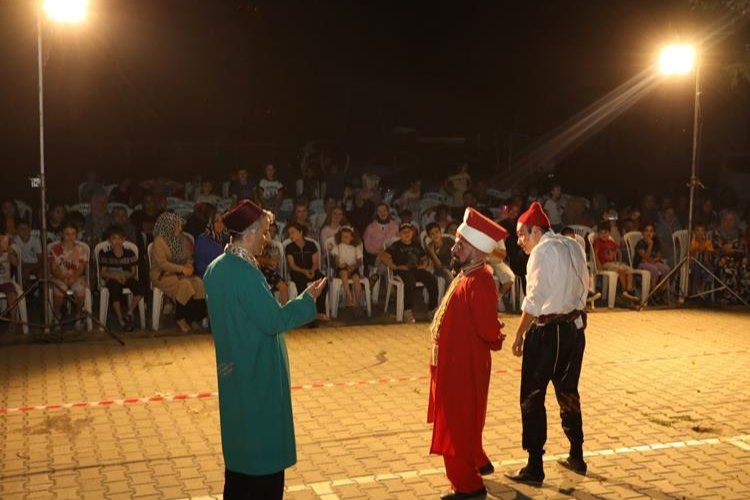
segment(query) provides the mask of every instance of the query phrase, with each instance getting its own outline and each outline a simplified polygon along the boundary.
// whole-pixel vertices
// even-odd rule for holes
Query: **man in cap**
[[[442,455],[452,490],[443,499],[485,498],[487,493],[481,476],[494,472],[494,468],[483,449],[482,434],[485,421],[491,366],[491,350],[500,350],[504,337],[496,311],[498,295],[492,272],[486,262],[487,257],[508,234],[504,229],[472,208],[466,208],[463,222],[458,228],[456,242],[452,249],[453,267],[460,270],[446,292],[431,324],[432,339],[431,378],[428,421],[434,424],[430,453]]]
[[[529,455],[527,465],[515,474],[505,474],[508,478],[523,483],[540,486],[545,476],[542,461],[547,434],[545,396],[548,383],[552,381],[560,408],[563,429],[570,443],[569,457],[558,463],[575,472],[585,475],[587,467],[582,452],[583,436],[580,400],[578,387],[585,344],[585,308],[588,286],[588,271],[583,250],[576,240],[550,232],[551,223],[539,203],[535,202],[519,218],[516,227],[519,245],[528,255],[526,296],[523,302],[521,319],[512,348],[514,356],[523,356],[520,395],[523,433],[522,445]]]
[[[405,302],[404,321],[413,323],[414,319],[412,310],[422,294],[417,293],[417,282],[421,282],[427,290],[429,300],[428,307],[430,319],[433,311],[437,306],[438,293],[437,278],[428,269],[429,262],[426,253],[415,237],[417,228],[410,223],[401,223],[399,227],[399,240],[392,242],[381,255],[381,261],[388,267],[393,270],[394,275],[400,277],[404,284],[404,296]]]
[[[247,199],[223,215],[223,220],[232,238],[225,251],[208,266],[204,276],[209,313],[216,351],[223,453],[226,467],[224,499],[255,498],[282,499],[284,483],[284,470],[297,462],[290,390],[290,376],[284,332],[303,325],[316,317],[315,300],[324,288],[325,278],[316,281],[295,299],[282,306],[274,298],[254,256],[262,251],[273,216]]]

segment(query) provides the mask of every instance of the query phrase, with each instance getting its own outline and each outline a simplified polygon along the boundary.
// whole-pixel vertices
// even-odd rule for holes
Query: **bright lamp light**
[[[692,46],[686,45],[670,45],[662,49],[659,60],[659,67],[661,72],[666,75],[683,75],[688,73],[693,70],[695,63],[695,50]]]
[[[44,9],[49,17],[54,20],[61,22],[74,23],[82,22],[85,18],[88,5],[88,0],[45,0],[44,5]]]

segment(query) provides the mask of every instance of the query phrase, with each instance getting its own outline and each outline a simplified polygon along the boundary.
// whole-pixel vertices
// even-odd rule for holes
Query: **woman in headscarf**
[[[154,240],[151,252],[151,261],[150,278],[153,286],[162,290],[164,294],[176,301],[175,320],[178,327],[184,334],[191,330],[191,323],[197,323],[206,316],[205,292],[202,279],[194,274],[193,260],[191,254],[189,241],[182,233],[183,219],[173,212],[164,212],[157,218],[154,228]]]
[[[716,268],[717,276],[730,288],[747,300],[750,295],[750,266],[748,262],[748,250],[738,224],[736,212],[726,211],[721,217],[719,226],[713,231],[712,240],[716,253]],[[724,290],[721,300],[728,302],[736,302],[736,298],[729,290]]]
[[[224,224],[221,212],[216,211],[207,226],[204,232],[198,236],[195,245],[195,271],[197,275],[202,277],[207,267],[213,260],[224,252],[225,246],[229,243],[230,235]]]

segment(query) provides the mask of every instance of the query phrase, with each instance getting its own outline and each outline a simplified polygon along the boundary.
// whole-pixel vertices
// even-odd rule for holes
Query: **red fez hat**
[[[539,202],[535,201],[531,205],[528,210],[519,216],[518,222],[522,223],[529,226],[537,226],[541,228],[550,228],[551,226],[550,220]]]
[[[243,200],[224,214],[222,218],[227,229],[232,232],[241,233],[259,219],[263,211],[258,205],[249,200]]]
[[[458,227],[457,232],[473,246],[484,253],[491,254],[495,249],[498,242],[508,236],[508,232],[502,227],[473,208],[466,208],[462,224]]]

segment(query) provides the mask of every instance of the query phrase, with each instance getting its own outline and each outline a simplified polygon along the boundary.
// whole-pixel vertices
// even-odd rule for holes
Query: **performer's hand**
[[[519,334],[517,334],[515,338],[515,340],[512,346],[512,351],[514,355],[518,357],[522,356],[523,352],[523,335]]]
[[[324,289],[326,284],[327,279],[328,278],[324,277],[317,280],[312,283],[306,288],[305,292],[310,294],[314,300],[320,296]]]

